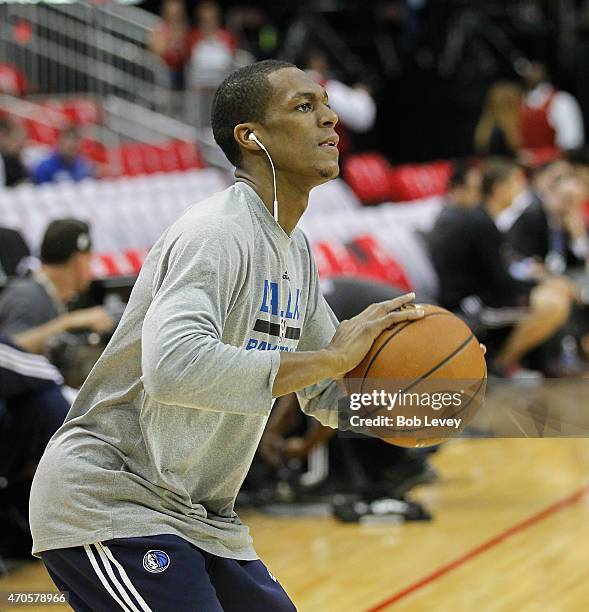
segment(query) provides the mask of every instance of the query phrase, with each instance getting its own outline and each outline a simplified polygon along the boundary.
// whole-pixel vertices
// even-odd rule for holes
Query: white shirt
[[[204,37],[193,49],[190,62],[190,70],[189,74],[192,86],[214,83],[220,83],[229,71],[230,71],[233,59],[232,52],[224,42],[214,37]]]
[[[329,97],[329,104],[336,113],[344,126],[355,132],[361,133],[366,132],[372,128],[375,122],[376,116],[376,105],[372,97],[367,91],[350,87],[339,81],[330,79],[324,84]]]
[[[556,91],[548,112],[548,121],[556,133],[556,145],[563,150],[578,148],[584,144],[584,129],[583,118],[579,104],[571,94],[563,91]],[[526,95],[525,102],[531,108],[536,109],[542,107],[555,90],[549,83],[543,82]]]
[[[526,189],[515,197],[511,205],[500,213],[495,220],[495,222],[499,230],[504,233],[510,230],[513,225],[525,211],[534,201],[534,194],[531,189]]]

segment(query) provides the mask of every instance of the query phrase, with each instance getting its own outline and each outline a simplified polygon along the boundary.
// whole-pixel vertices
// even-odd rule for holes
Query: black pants
[[[19,395],[7,401],[0,401],[0,555],[7,557],[29,557],[32,543],[28,522],[28,503],[32,479],[36,465],[39,461],[50,438],[62,424],[69,409],[69,405],[57,385],[51,385],[33,393]]]
[[[119,610],[138,612],[148,611],[167,612],[292,612],[296,609],[283,588],[260,560],[242,561],[214,556],[194,546],[179,536],[163,535],[118,539],[83,546],[46,551],[40,554],[50,575],[60,591],[68,593],[69,604],[77,612],[109,612]]]

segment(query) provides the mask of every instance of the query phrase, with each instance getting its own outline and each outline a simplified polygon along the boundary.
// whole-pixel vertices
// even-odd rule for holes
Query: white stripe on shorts
[[[116,589],[133,612],[140,612],[140,611],[132,600],[122,584],[116,576],[109,560],[103,550],[102,546],[99,542],[95,544],[96,551],[99,555],[110,579]]]
[[[84,548],[92,566],[101,582],[107,591],[120,606],[125,612],[130,612],[128,607],[123,603],[115,593],[104,575],[98,563],[95,558],[90,546],[84,544]]]
[[[124,568],[116,559],[108,547],[98,542],[97,546],[102,549],[110,561],[116,566],[123,581],[131,593],[135,598],[144,612],[152,612],[151,608],[147,604],[134,586],[126,573]]]

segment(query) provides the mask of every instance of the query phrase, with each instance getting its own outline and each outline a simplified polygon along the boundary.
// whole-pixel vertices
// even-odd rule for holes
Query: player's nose
[[[333,127],[337,124],[339,119],[337,113],[331,108],[324,104],[323,112],[320,119],[320,123],[321,127]]]

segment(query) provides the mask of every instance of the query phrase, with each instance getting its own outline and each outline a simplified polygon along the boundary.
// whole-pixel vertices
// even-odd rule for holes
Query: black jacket
[[[439,302],[445,307],[453,310],[458,308],[462,299],[469,296],[478,296],[485,305],[497,307],[517,305],[522,297],[528,294],[532,285],[514,278],[510,275],[506,258],[506,243],[495,223],[483,206],[472,209],[464,209],[448,203],[441,213],[428,239],[432,261],[439,278],[440,288]]]
[[[510,245],[515,256],[521,258],[536,257],[543,261],[551,251],[559,253],[568,265],[576,265],[580,262],[571,249],[571,242],[569,234],[565,231],[550,226],[549,220],[542,202],[538,195],[534,194],[534,199],[525,209],[506,233],[506,238]]]

